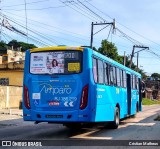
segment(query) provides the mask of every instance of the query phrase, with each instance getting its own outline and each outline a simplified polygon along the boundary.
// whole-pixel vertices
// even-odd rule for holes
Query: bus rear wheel
[[[117,129],[119,125],[120,121],[120,116],[119,109],[120,108],[116,107],[114,113],[114,121],[112,122],[112,126],[110,126],[114,129]]]

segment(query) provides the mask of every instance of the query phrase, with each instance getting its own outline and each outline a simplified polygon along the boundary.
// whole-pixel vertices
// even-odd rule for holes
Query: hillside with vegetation
[[[35,48],[37,47],[33,44],[26,43],[24,42],[20,42],[16,40],[11,40],[11,41],[7,43],[3,41],[0,42],[0,49],[1,53],[5,52],[5,50],[6,52],[8,47],[13,47],[14,50],[18,50],[20,48],[22,52],[26,51],[28,49]]]

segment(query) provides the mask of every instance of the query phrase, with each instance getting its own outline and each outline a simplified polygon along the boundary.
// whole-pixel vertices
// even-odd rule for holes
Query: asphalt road
[[[80,144],[78,145],[83,145],[85,146],[89,144],[94,146],[95,140],[100,140],[100,141],[96,143],[101,143],[103,144],[105,142],[99,142],[102,140],[112,140],[110,141],[117,140],[131,140],[129,141],[135,140],[139,141],[140,140],[160,140],[160,121],[154,121],[154,117],[155,119],[158,114],[160,115],[160,105],[155,105],[151,106],[144,106],[143,108],[143,112],[139,112],[135,117],[128,118],[121,121],[119,128],[115,130],[110,129],[109,127],[105,127],[100,125],[97,125],[92,127],[86,126],[85,128],[78,130],[71,130],[60,124],[56,124],[40,123],[36,125],[32,122],[24,122],[22,118],[22,117],[14,115],[9,115],[1,114],[0,117],[0,140],[41,140],[39,141],[46,140],[55,140],[56,144],[60,139],[59,143],[62,140],[69,140],[74,139]],[[90,140],[90,142],[85,142],[86,138]],[[64,147],[67,148],[73,148],[73,145],[72,147],[68,146]],[[63,146],[63,142],[61,145]],[[98,146],[95,147],[98,148]],[[85,140],[83,141],[80,140]],[[71,143],[73,142],[68,142]],[[112,142],[115,143],[117,142]]]

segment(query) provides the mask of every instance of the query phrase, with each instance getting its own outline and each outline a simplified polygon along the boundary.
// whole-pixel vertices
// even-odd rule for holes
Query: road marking
[[[95,136],[97,137],[91,136],[91,135],[99,131],[99,129],[97,129],[95,130],[81,134],[71,137],[69,138],[73,138],[76,139],[74,138],[79,139],[88,139],[101,140],[110,140],[114,138],[110,137],[99,137]]]
[[[135,123],[129,122],[124,125],[119,125],[119,128],[124,128],[130,126],[152,126],[156,124],[154,123],[136,123],[138,122]]]

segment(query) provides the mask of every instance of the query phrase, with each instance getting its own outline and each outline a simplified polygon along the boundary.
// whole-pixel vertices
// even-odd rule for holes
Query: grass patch
[[[143,98],[142,101],[142,105],[149,105],[160,104],[160,101],[158,100],[153,100],[145,98]]]
[[[157,121],[160,121],[160,115],[159,115],[153,120]]]

